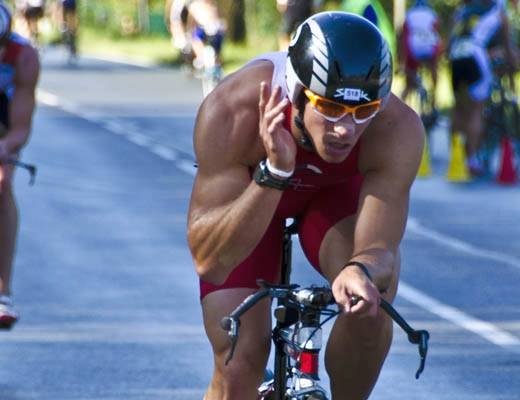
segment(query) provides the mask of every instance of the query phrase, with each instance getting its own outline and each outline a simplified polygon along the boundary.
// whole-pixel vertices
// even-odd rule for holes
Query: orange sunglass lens
[[[375,114],[379,109],[379,103],[375,104],[370,104],[358,106],[355,110],[355,118],[358,119],[362,120],[368,118],[369,118]]]
[[[328,116],[333,117],[338,117],[344,115],[346,112],[346,110],[342,105],[326,101],[320,100],[318,100],[316,104],[316,109],[321,113]]]

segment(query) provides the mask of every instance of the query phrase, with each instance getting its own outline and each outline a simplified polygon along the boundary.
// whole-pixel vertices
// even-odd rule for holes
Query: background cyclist
[[[510,37],[508,20],[502,5],[492,0],[471,0],[464,3],[456,12],[448,49],[452,78],[452,85],[455,97],[455,104],[452,117],[452,132],[462,134],[465,138],[468,169],[473,175],[478,176],[485,172],[482,160],[479,158],[478,151],[483,135],[483,113],[485,104],[490,95],[493,76],[491,57],[501,54],[504,58],[504,64],[512,78],[512,71],[516,69]]]
[[[419,68],[423,67],[428,71],[430,76],[432,85],[429,91],[433,109],[435,110],[436,104],[437,70],[438,62],[441,52],[441,38],[439,30],[440,26],[439,18],[427,0],[417,0],[411,8],[407,11],[402,29],[400,33],[399,44],[399,53],[401,62],[404,67],[405,75],[405,87],[401,95],[401,97],[405,102],[412,89],[417,89]]]
[[[191,44],[195,57],[193,64],[198,70],[204,66],[204,48],[208,42],[215,50],[216,63],[220,66],[221,62],[220,54],[224,37],[225,24],[220,15],[216,0],[192,0],[188,6],[188,28],[191,33]]]
[[[179,51],[182,56],[185,63],[191,67],[192,60],[193,61],[190,37],[191,36],[188,32],[188,6],[190,2],[189,0],[168,0],[165,4],[165,16],[167,16],[167,25],[169,28],[173,47]]]
[[[28,34],[34,46],[39,46],[39,33],[38,24],[40,20],[45,14],[45,0],[15,0],[16,9],[18,13],[22,16],[26,26]]]
[[[325,358],[334,399],[366,399],[374,386],[392,341],[392,322],[378,307],[381,296],[392,302],[396,292],[400,267],[399,245],[406,224],[410,187],[415,178],[421,157],[425,133],[418,115],[390,92],[392,80],[392,58],[381,32],[364,18],[347,12],[315,14],[299,27],[287,52],[270,53],[259,57],[225,79],[204,100],[197,115],[194,139],[198,167],[191,198],[188,220],[188,240],[200,282],[204,325],[214,353],[214,371],[205,399],[253,399],[263,376],[270,344],[269,302],[265,301],[252,308],[242,319],[241,337],[231,364],[223,365],[229,349],[229,339],[220,327],[220,320],[257,289],[256,279],[278,282],[283,224],[285,217],[296,217],[299,222],[299,238],[308,260],[330,283],[338,304],[345,312],[337,318],[327,344]],[[349,301],[354,294],[363,300],[354,305]]]
[[[65,43],[68,43],[70,47],[69,49],[71,58],[76,58],[77,54],[77,31],[78,27],[77,4],[76,0],[60,0],[61,10],[61,30],[64,37]]]
[[[39,73],[39,64],[37,52],[27,41],[15,33],[11,33],[11,13],[4,4],[0,2],[0,136],[0,328],[9,328],[18,320],[18,315],[12,305],[10,284],[17,232],[18,220],[18,213],[14,195],[12,182],[13,176],[13,166],[6,163],[9,159],[17,158],[21,150],[27,142],[31,131],[31,124],[35,103],[35,90]]]

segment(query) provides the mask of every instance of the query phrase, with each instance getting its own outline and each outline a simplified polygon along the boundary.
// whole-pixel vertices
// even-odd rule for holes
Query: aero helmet
[[[286,81],[290,100],[295,104],[301,91],[304,87],[321,96],[339,103],[353,106],[370,102],[379,99],[386,99],[390,92],[392,81],[392,57],[385,39],[377,27],[366,19],[355,14],[344,12],[323,12],[311,16],[299,26],[289,46],[286,69]]]
[[[2,2],[0,2],[0,41],[4,40],[8,38],[11,32],[11,30],[12,16],[10,11],[6,5]]]

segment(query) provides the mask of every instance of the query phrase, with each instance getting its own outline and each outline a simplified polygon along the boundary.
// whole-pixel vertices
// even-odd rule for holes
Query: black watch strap
[[[262,160],[257,167],[254,172],[253,177],[254,181],[259,185],[268,187],[283,191],[288,187],[290,178],[286,179],[281,179],[273,176],[269,171],[266,164],[265,160]]]

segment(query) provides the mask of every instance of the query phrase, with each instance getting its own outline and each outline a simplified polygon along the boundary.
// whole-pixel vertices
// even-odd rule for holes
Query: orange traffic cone
[[[516,167],[515,158],[512,141],[509,137],[504,137],[501,141],[501,159],[500,168],[496,179],[498,183],[507,185],[516,183],[518,179],[516,171]]]
[[[451,148],[451,152],[449,164],[448,169],[446,175],[447,180],[451,182],[467,182],[471,180],[471,176],[469,172],[468,168],[466,164],[466,154],[463,137],[460,133],[455,133],[452,135]]]

